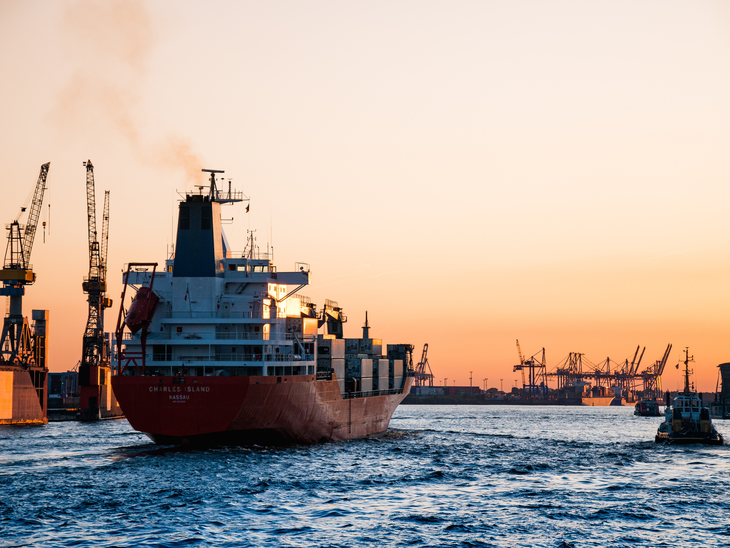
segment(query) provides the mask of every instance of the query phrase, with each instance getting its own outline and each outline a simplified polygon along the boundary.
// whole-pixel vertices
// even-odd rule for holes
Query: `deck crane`
[[[344,338],[343,325],[347,321],[347,317],[344,315],[343,310],[336,301],[325,299],[325,304],[323,309],[318,316],[318,328],[319,328],[326,324],[328,334],[332,334],[338,339]]]
[[[9,313],[4,319],[2,335],[0,342],[0,363],[29,365],[35,361],[31,334],[27,319],[22,312],[22,298],[25,292],[24,286],[34,284],[36,277],[30,261],[33,244],[42,205],[50,162],[41,166],[25,226],[20,225],[18,221],[19,215],[8,227],[9,232],[3,268],[0,272],[0,278],[3,283],[0,294],[9,297]],[[20,212],[27,211],[25,207]]]
[[[32,331],[27,317],[23,315],[22,299],[25,292],[25,286],[33,284],[37,278],[30,262],[32,249],[41,211],[50,163],[46,163],[41,166],[25,226],[19,224],[20,213],[8,227],[8,240],[4,262],[0,271],[0,294],[9,298],[9,309],[4,318],[0,346],[0,364],[4,365],[2,373],[5,395],[0,424],[41,424],[47,422],[48,326],[48,310],[33,310],[32,316],[34,323]],[[28,397],[26,388],[36,389],[37,402],[32,395]],[[21,214],[28,208],[23,207]]]
[[[79,368],[79,385],[81,389],[81,419],[92,420],[99,418],[99,409],[103,396],[103,389],[109,382],[109,358],[104,339],[104,311],[112,305],[112,300],[106,297],[106,282],[109,216],[109,191],[105,191],[102,222],[101,242],[97,234],[94,167],[89,159],[85,164],[86,170],[86,186],[89,254],[89,269],[88,276],[83,282],[82,286],[84,293],[88,294],[88,317],[83,339],[81,364]]]
[[[416,366],[415,371],[414,387],[424,387],[426,386],[433,387],[433,382],[434,376],[432,372],[427,358],[428,348],[428,343],[426,343],[423,348],[421,360],[419,362]]]

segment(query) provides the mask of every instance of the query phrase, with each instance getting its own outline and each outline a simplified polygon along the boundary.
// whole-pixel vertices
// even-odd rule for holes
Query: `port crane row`
[[[638,345],[631,362],[627,359],[622,363],[614,362],[609,358],[597,364],[591,362],[581,353],[572,352],[554,368],[548,371],[545,356],[545,349],[528,358],[524,357],[518,339],[516,343],[520,364],[513,366],[513,371],[521,371],[524,397],[543,398],[547,397],[548,387],[548,377],[557,379],[558,391],[582,381],[591,381],[594,386],[607,388],[620,387],[622,395],[629,401],[633,401],[640,391],[643,398],[658,398],[662,396],[661,376],[665,368],[673,345],[669,343],[662,358],[642,370],[640,368],[646,347],[639,352],[642,345]]]

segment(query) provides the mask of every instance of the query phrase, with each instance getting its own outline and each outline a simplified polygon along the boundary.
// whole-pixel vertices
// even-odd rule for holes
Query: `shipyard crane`
[[[643,380],[643,387],[644,397],[655,398],[661,394],[661,377],[673,346],[669,344],[662,358],[639,373],[639,369],[646,349],[638,346],[630,363],[627,358],[622,367],[611,370],[611,362],[609,358],[599,364],[594,364],[584,358],[582,353],[570,353],[568,357],[546,375],[550,377],[557,377],[558,385],[558,390],[564,390],[574,383],[589,380],[597,386],[617,386],[621,388],[623,396],[629,401],[637,394],[636,383]],[[524,367],[528,368],[530,359],[524,361]]]
[[[415,373],[414,386],[419,387],[426,386],[433,387],[433,382],[434,376],[432,372],[427,358],[428,348],[428,344],[426,343],[423,348],[421,360],[416,366]]]
[[[531,397],[540,396],[545,397],[547,394],[547,385],[545,355],[545,350],[543,347],[541,358],[537,359],[536,354],[526,359],[523,354],[518,339],[516,343],[520,364],[513,366],[513,371],[520,370],[522,374],[523,390],[523,396],[527,396]],[[528,372],[528,376],[526,381],[525,374],[526,369]],[[541,380],[540,384],[537,383]]]
[[[84,163],[86,170],[86,183],[89,259],[89,269],[88,276],[82,283],[83,292],[88,294],[88,317],[83,339],[81,364],[79,368],[79,384],[82,390],[81,409],[88,409],[93,416],[99,403],[98,389],[99,383],[105,384],[105,379],[100,379],[99,367],[108,367],[108,354],[104,339],[104,311],[112,305],[112,300],[106,297],[106,280],[109,218],[109,191],[105,191],[102,222],[101,242],[97,233],[94,170],[93,163],[89,160]],[[91,387],[90,391],[83,388]]]
[[[33,336],[30,331],[27,318],[22,314],[22,298],[25,292],[24,286],[34,284],[36,277],[30,261],[33,244],[42,206],[50,162],[41,166],[30,207],[26,224],[20,225],[18,219],[20,215],[8,226],[8,240],[3,267],[0,274],[3,286],[0,290],[0,295],[9,297],[9,310],[4,319],[2,335],[0,339],[0,363],[30,365],[35,363]],[[27,210],[23,206],[21,214]]]
[[[669,343],[661,360],[657,360],[653,365],[647,368],[642,372],[643,390],[643,396],[646,398],[657,398],[662,394],[661,377],[671,352],[672,344]]]
[[[520,370],[522,375],[523,395],[525,394],[526,385],[524,368],[525,366],[525,360],[520,347],[519,340],[516,340],[516,345],[520,362],[519,364],[513,367],[513,371]]]
[[[637,361],[635,366],[633,360],[630,365],[634,366],[631,368],[631,375],[636,375],[636,373],[639,369],[639,367],[641,364],[641,360],[644,356],[644,352],[646,351],[646,345],[641,352],[641,354],[639,357],[639,361]],[[637,345],[636,349],[638,352],[639,348]],[[636,355],[634,355],[634,360],[636,357]]]

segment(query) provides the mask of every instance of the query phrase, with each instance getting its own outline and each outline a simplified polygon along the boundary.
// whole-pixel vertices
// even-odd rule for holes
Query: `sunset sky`
[[[517,338],[527,356],[546,348],[549,369],[577,351],[593,362],[631,360],[637,345],[646,346],[643,366],[660,359],[668,343],[674,346],[663,381],[665,389],[678,389],[680,351],[689,345],[700,391],[715,390],[718,364],[730,360],[730,4],[725,1],[387,1],[375,2],[179,1],[1,1],[0,8],[0,105],[1,222],[11,223],[32,192],[41,163],[51,161],[45,204],[51,204],[50,234],[37,234],[32,260],[39,281],[27,289],[23,311],[44,307],[51,311],[51,371],[66,371],[79,362],[88,306],[80,285],[88,270],[84,160],[94,162],[99,212],[105,190],[111,190],[109,295],[116,302],[105,318],[110,329],[116,322],[123,264],[132,261],[164,261],[173,234],[178,194],[204,182],[200,168],[222,169],[251,200],[248,216],[241,205],[224,208],[226,234],[234,249],[243,250],[247,228],[255,229],[261,248],[272,243],[278,270],[292,270],[297,260],[311,264],[312,285],[302,291],[321,307],[326,298],[338,301],[348,315],[345,336],[359,337],[367,309],[373,336],[394,343],[429,344],[429,361],[438,381],[468,385],[471,370],[475,385],[514,386]]]

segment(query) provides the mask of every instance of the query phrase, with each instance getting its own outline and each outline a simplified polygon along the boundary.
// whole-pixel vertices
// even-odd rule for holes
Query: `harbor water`
[[[37,427],[0,427],[0,546],[88,547],[288,546],[292,547],[407,546],[502,547],[707,546],[730,545],[730,447],[668,446],[653,443],[660,417],[633,417],[633,407],[399,406],[385,435],[373,438],[311,446],[184,449],[154,445],[122,419],[92,424],[66,422]],[[730,440],[730,422],[716,421],[717,429]]]

